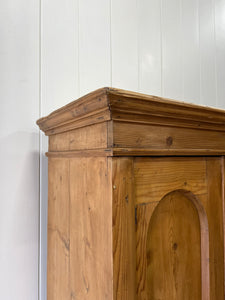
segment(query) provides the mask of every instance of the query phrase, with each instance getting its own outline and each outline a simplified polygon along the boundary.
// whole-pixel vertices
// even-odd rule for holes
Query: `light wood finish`
[[[83,97],[69,104],[54,112],[48,116],[37,121],[37,123],[44,132],[50,136],[50,146],[49,151],[65,151],[66,143],[70,143],[67,151],[94,149],[105,149],[109,151],[112,149],[112,155],[122,156],[133,155],[160,155],[182,155],[182,151],[185,155],[220,155],[225,154],[225,115],[223,111],[195,105],[191,104],[187,104],[158,97],[145,95],[112,88],[102,88]],[[96,130],[95,136],[96,141],[91,138],[93,130]],[[93,124],[99,124],[94,128]],[[90,143],[84,142],[90,140]]]
[[[136,288],[137,300],[148,300],[148,292],[147,285],[148,287],[147,276],[147,238],[149,226],[149,222],[154,210],[159,202],[152,202],[148,203],[144,203],[137,205],[135,209],[136,229],[136,277],[137,279]]]
[[[53,160],[49,159],[48,168],[49,174],[48,191],[49,195],[48,208],[48,254],[47,277],[48,286],[52,286],[47,291],[47,298],[57,300],[65,298],[66,299],[70,299],[70,226],[69,222],[70,212],[70,193],[69,160],[59,159],[55,159]]]
[[[152,216],[149,225],[147,236],[147,289],[148,299],[169,299],[173,300],[178,299],[201,299],[201,286],[203,286],[203,290],[209,288],[201,283],[201,235],[199,219],[197,211],[192,203],[184,194],[179,191],[174,191],[165,196],[159,203]],[[203,249],[203,254],[206,249]]]
[[[147,241],[146,233],[148,228],[151,216],[153,210],[164,196],[170,192],[181,189],[192,192],[199,200],[206,213],[208,225],[208,229],[202,225],[202,235],[205,231],[209,232],[210,291],[210,299],[223,299],[224,295],[224,246],[223,210],[224,204],[222,173],[223,160],[219,157],[195,158],[165,158],[136,158],[134,162],[135,188],[135,193],[137,208],[137,220],[138,224],[137,231],[137,256],[140,261],[137,262],[137,266],[141,266],[137,273],[138,279],[137,283],[139,294],[147,292],[143,286],[146,279],[143,279],[143,269],[146,264],[146,258],[143,253],[145,249]],[[205,267],[207,259],[201,258],[206,262],[201,264]],[[203,242],[208,238],[201,237]],[[205,283],[209,280],[205,277]],[[203,211],[198,207],[199,212]],[[206,296],[201,298],[206,299]]]
[[[135,123],[162,124],[169,126],[188,127],[224,131],[225,119],[224,112],[220,110],[196,105],[192,104],[188,104],[159,97],[146,95],[113,88],[102,88],[82,97],[78,100],[71,103],[57,110],[46,117],[39,119],[37,122],[41,129],[49,135],[89,125],[95,123],[99,123],[104,121],[105,111],[109,112],[108,118],[114,120],[131,121]],[[100,115],[95,118],[98,114]]]
[[[113,285],[112,242],[112,227],[111,172],[111,162],[104,158],[80,158],[72,159],[70,165],[70,195],[71,199],[70,216],[70,246],[71,244],[70,257],[71,291],[73,295],[74,299],[113,299]]]
[[[112,299],[113,283],[112,254],[112,226],[111,185],[111,162],[104,158],[85,158],[65,159],[53,158],[49,159],[49,189],[48,250],[48,299],[60,300],[65,299]],[[95,187],[102,185],[101,189]]]
[[[223,264],[225,267],[225,161],[224,157],[221,158],[222,176],[222,206],[223,222],[223,228],[222,232],[223,236],[223,243],[224,247],[223,248],[224,252],[223,254],[224,260]],[[225,294],[225,271],[223,275],[224,279],[224,286],[223,288]]]
[[[110,149],[96,149],[98,150],[92,149],[94,150],[84,150],[66,151],[58,151],[60,152],[54,151],[48,152],[47,151],[46,156],[51,157],[62,157],[66,158],[79,157],[96,157],[109,156],[113,156],[113,151]]]
[[[103,122],[105,120],[110,119],[110,113],[109,115],[107,96],[104,89],[100,89],[77,100],[55,111],[48,116],[38,120],[37,123],[42,130],[48,135],[56,134],[77,128],[83,127],[89,125]]]
[[[224,292],[224,254],[223,250],[224,238],[223,221],[224,223],[223,214],[223,202],[224,202],[222,186],[223,186],[222,177],[222,162],[221,158],[206,158],[207,168],[208,194],[207,202],[202,201],[206,211],[208,217],[209,229],[209,237],[210,241],[209,245],[210,257],[210,283],[211,299],[223,299],[225,293]]]
[[[104,149],[105,152],[109,152],[109,156],[207,156],[219,156],[224,155],[224,150],[218,150],[208,149],[210,150],[204,149],[184,149],[186,148],[180,149],[159,149],[129,148],[115,148],[111,149]]]
[[[136,208],[137,230],[137,291],[138,299],[170,299],[209,299],[209,239],[207,215],[201,203],[192,193],[185,190],[176,190],[166,195],[158,202],[152,202],[139,204]],[[165,275],[162,270],[166,273]]]
[[[224,150],[225,146],[225,132],[214,131],[198,130],[190,128],[176,128],[168,126],[168,127],[158,125],[150,125],[130,123],[120,122],[114,122],[114,138],[113,142],[115,147],[122,148],[147,148],[149,151],[154,150],[170,150],[171,152],[174,150],[178,151],[184,149],[188,150],[188,149],[192,150],[197,149],[207,151],[207,149],[215,149],[219,151]]]
[[[218,110],[110,88],[102,88],[63,107],[37,122],[42,130],[49,136],[49,200],[48,223],[48,300],[181,300],[224,300],[225,225],[224,196],[225,112]]]
[[[61,133],[49,136],[49,151],[52,152],[72,151],[76,150],[95,149],[102,149],[107,148],[107,123],[101,123],[92,125]]]
[[[168,193],[174,190],[181,189],[189,190],[199,197],[201,195],[207,195],[206,163],[205,158],[192,157],[162,158],[153,158],[155,157],[143,158],[134,158],[135,191],[136,203],[158,202]]]
[[[133,160],[130,158],[113,158],[113,176],[112,180],[113,186],[113,252],[114,267],[113,269],[114,287],[114,299],[132,300],[136,299],[136,258],[135,250],[136,246],[135,235],[135,208],[133,186]]]

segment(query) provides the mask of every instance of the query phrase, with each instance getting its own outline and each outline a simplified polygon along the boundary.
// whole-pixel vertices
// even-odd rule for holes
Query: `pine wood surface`
[[[93,124],[103,122],[105,119],[130,121],[140,123],[152,123],[168,125],[172,125],[180,127],[189,127],[200,128],[224,131],[225,119],[224,111],[218,109],[205,107],[167,99],[160,97],[153,96],[107,87],[95,91],[80,98],[57,110],[46,117],[39,119],[37,123],[41,129],[49,135]]]
[[[132,158],[113,158],[113,174],[112,178],[113,190],[113,274],[114,300],[120,299],[127,300],[132,300],[136,299],[136,253],[135,230],[135,207],[133,185],[133,162]]]
[[[206,246],[202,247],[205,249],[201,257],[202,263],[202,276],[206,276],[201,281],[206,283],[201,290],[207,294],[202,294],[202,298],[190,296],[188,299],[223,299],[224,295],[224,235],[223,214],[224,204],[222,171],[223,165],[223,159],[219,157],[193,158],[166,158],[136,158],[134,161],[135,191],[137,222],[136,234],[137,246],[137,289],[138,299],[164,299],[165,295],[160,297],[154,296],[149,296],[146,286],[149,285],[146,272],[147,264],[147,255],[146,251],[147,243],[147,234],[151,217],[154,210],[161,201],[165,195],[177,190],[190,191],[198,200],[201,206],[197,205],[196,208],[199,212],[199,217],[202,221],[202,210],[205,210],[205,217],[208,223],[208,227],[201,225],[201,243],[208,243],[209,259],[207,259],[206,250]],[[209,261],[209,275],[205,269]],[[180,297],[170,296],[172,297],[167,299],[181,299]],[[186,299],[187,292],[185,292],[182,299]],[[162,233],[155,236],[160,239]],[[168,216],[173,215],[170,212]],[[181,230],[181,226],[177,227]],[[183,286],[180,282],[179,286]]]
[[[110,173],[111,165],[106,158],[75,158],[71,159],[53,158],[49,159],[49,193],[48,228],[48,300],[79,299],[113,299],[113,276],[112,253],[112,227],[111,184],[111,171]]]
[[[48,191],[49,194],[48,199],[48,247],[47,270],[47,283],[48,287],[47,292],[47,299],[52,300],[70,299],[71,292],[70,289],[70,226],[69,222],[70,218],[70,191],[69,180],[70,182],[69,173],[69,160],[56,159],[53,161],[49,159],[48,170],[49,174]]]
[[[151,125],[138,124],[132,123],[118,122],[114,122],[113,125],[113,141],[114,147],[123,148],[142,148],[146,149],[151,150],[163,149],[173,151],[171,150],[192,149],[200,149],[204,150],[209,149],[224,150],[225,146],[225,132],[199,130],[188,128],[179,128]]]
[[[42,130],[49,136],[49,152],[61,152],[61,156],[66,152],[71,151],[71,154],[77,155],[74,151],[83,150],[88,151],[93,150],[106,151],[109,156],[143,156],[156,155],[160,156],[165,155],[221,155],[225,154],[225,116],[224,111],[166,99],[159,97],[151,96],[110,88],[104,88],[93,92],[67,105],[45,117],[38,120],[37,123]]]
[[[164,195],[174,190],[181,189],[189,190],[199,197],[201,195],[205,196],[207,193],[206,162],[204,157],[176,157],[157,158],[153,157],[145,158],[138,157],[134,159],[135,192],[136,203],[158,202],[162,199]]]
[[[190,200],[180,191],[175,191],[167,195],[160,201],[151,218],[147,234],[147,243],[146,247],[147,255],[147,289],[148,299],[169,299],[173,300],[180,299],[186,300],[193,299],[201,299],[201,288],[204,283],[201,283],[201,235],[199,217],[196,209]],[[206,285],[204,289],[208,288]]]
[[[94,150],[99,149],[103,149],[107,148],[107,123],[100,123],[65,132],[49,136],[49,152],[55,152],[72,151],[87,150],[91,149]]]
[[[93,92],[37,121],[38,125],[49,137],[49,151],[47,155],[49,160],[48,239],[48,300],[133,300],[224,300],[225,280],[224,272],[225,254],[224,240],[225,224],[224,220],[225,214],[224,196],[225,112],[218,110],[147,95],[109,88],[104,88]]]
[[[74,295],[74,299],[113,299],[113,275],[112,252],[112,221],[111,177],[111,163],[104,157],[102,158],[79,158],[71,160],[71,190],[70,194],[71,198],[71,214],[70,218],[71,242],[71,281]]]
[[[207,171],[208,193],[208,197],[207,202],[202,201],[206,211],[208,217],[209,229],[209,236],[210,266],[210,285],[211,299],[223,299],[225,294],[224,291],[224,254],[223,250],[224,238],[223,221],[224,223],[223,214],[223,207],[224,197],[222,187],[222,166],[222,162],[221,158],[206,158],[207,166]]]

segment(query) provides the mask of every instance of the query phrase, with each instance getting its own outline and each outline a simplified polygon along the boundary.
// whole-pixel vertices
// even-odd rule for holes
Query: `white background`
[[[225,108],[225,0],[7,0],[0,3],[0,164],[0,300],[46,300],[46,244],[47,198],[47,160],[43,154],[47,149],[47,139],[39,132],[35,122],[39,117],[43,116],[88,92],[103,86],[111,86],[175,99],[210,106]]]

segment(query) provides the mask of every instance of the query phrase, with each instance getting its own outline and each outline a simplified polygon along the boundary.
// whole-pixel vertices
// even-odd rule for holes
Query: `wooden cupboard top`
[[[139,93],[127,91],[120,89],[105,87],[90,93],[68,104],[37,121],[40,129],[44,131],[46,135],[50,135],[85,126],[111,120],[125,121],[133,123],[171,125],[181,127],[188,127],[200,129],[207,129],[225,131],[225,111],[213,108],[205,107],[193,104],[189,104],[160,97],[147,95]]]
[[[153,96],[112,88],[106,87],[97,90],[84,96],[53,112],[49,115],[38,120],[37,123],[42,131],[49,136],[49,155],[60,156],[113,156],[184,155],[225,155],[225,111],[217,109],[166,99],[161,97]]]

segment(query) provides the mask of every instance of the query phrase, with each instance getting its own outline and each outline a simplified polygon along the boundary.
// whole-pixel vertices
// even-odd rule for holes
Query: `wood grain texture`
[[[174,189],[182,188],[190,191],[196,195],[204,208],[208,219],[209,245],[210,279],[210,299],[223,299],[224,295],[224,231],[223,212],[224,208],[223,199],[223,180],[222,171],[223,161],[220,157],[194,158],[136,158],[134,162],[134,173],[135,177],[136,203],[144,204],[149,203],[156,205],[163,195]],[[143,289],[143,279],[137,283],[141,290]],[[207,263],[206,257],[202,263],[203,268]],[[146,231],[147,224],[145,220],[145,228],[142,232]],[[209,278],[205,277],[204,282],[209,281]],[[140,257],[139,250],[137,250],[137,257]],[[137,238],[138,244],[140,238]],[[200,239],[204,240],[204,236]],[[205,296],[201,299],[206,299]],[[141,242],[143,246],[144,241]],[[143,265],[143,261],[140,263]]]
[[[136,148],[138,149],[130,148],[108,148],[102,149],[92,149],[64,151],[54,151],[46,152],[47,157],[76,157],[81,156],[79,157],[86,156],[84,157],[91,156],[106,156],[113,157],[111,156],[120,157],[153,157],[151,156],[158,157],[163,157],[168,156],[166,157],[177,156],[198,156],[198,157],[206,155],[211,156],[222,156],[225,152],[224,150],[217,151],[219,150],[212,151],[195,149],[187,149],[173,150],[167,149],[169,150],[151,149],[144,149]]]
[[[110,120],[110,114],[109,110],[104,108],[105,109],[99,109],[97,112],[91,113],[87,115],[79,117],[76,117],[75,120],[69,121],[51,128],[45,130],[45,134],[50,136],[51,135],[60,133],[75,129],[103,122]],[[72,110],[71,113],[72,117],[75,114]]]
[[[225,154],[225,150],[220,150],[214,149],[216,150],[208,149],[195,149],[197,148],[191,149],[184,149],[186,148],[180,149],[158,149],[138,148],[108,148],[107,151],[112,151],[112,155],[115,156],[134,156],[138,157],[149,156],[149,157],[156,156],[160,157],[165,156],[220,156]]]
[[[208,192],[208,197],[207,201],[204,205],[207,215],[208,215],[209,231],[210,249],[209,247],[210,259],[210,299],[216,299],[220,300],[224,299],[224,253],[223,246],[224,242],[223,213],[223,192],[222,161],[220,157],[216,157],[214,158],[207,158],[206,161],[207,170]]]
[[[165,196],[158,204],[150,220],[147,236],[147,289],[148,299],[172,299],[170,300],[182,299],[186,300],[193,299],[203,299],[201,296],[201,239],[199,217],[196,209],[188,198],[178,191],[174,191]]]
[[[46,134],[50,136],[49,151],[64,151],[102,149],[113,149],[113,156],[168,155],[225,155],[225,115],[224,111],[184,103],[153,96],[149,96],[111,88],[102,88],[91,93],[71,103],[52,113],[48,116],[37,121],[38,125]]]
[[[221,157],[222,171],[222,198],[223,214],[223,249],[224,265],[223,263],[224,267],[224,273],[225,271],[225,161],[224,156]],[[224,294],[225,292],[225,272],[224,274]]]
[[[107,123],[101,123],[92,125],[65,132],[49,136],[49,151],[58,151],[56,152],[63,151],[83,150],[90,149],[100,149],[107,148]]]
[[[49,196],[48,259],[48,300],[70,299],[143,300],[191,299],[195,300],[224,300],[224,258],[224,158],[220,156],[225,153],[225,114],[221,111],[166,100],[160,98],[106,88],[94,92],[38,121],[41,128],[49,135]]]
[[[113,158],[113,173],[112,177],[113,191],[113,281],[114,293],[113,300],[132,300],[136,299],[136,277],[135,236],[135,209],[133,186],[133,162],[132,158]]]
[[[224,130],[223,126],[224,124],[224,113],[222,110],[205,107],[172,100],[160,97],[147,95],[116,89],[109,89],[108,91],[110,106],[112,113],[112,119],[117,120],[119,119],[124,121],[135,120],[136,116],[141,124],[142,115],[145,122],[148,115],[148,122],[151,122],[151,118],[158,117],[158,120],[161,120],[161,124],[170,125],[175,124],[179,127],[187,127],[204,128],[209,129],[210,124],[212,129]],[[124,114],[124,118],[122,115],[119,114]],[[167,118],[169,118],[169,123],[167,119]],[[186,122],[186,125],[182,122]]]
[[[40,129],[44,131],[46,135],[56,134],[57,133],[97,123],[102,122],[107,114],[106,110],[108,106],[108,101],[106,95],[105,89],[104,88],[88,94],[80,98],[53,112],[46,117],[40,118],[37,123]]]
[[[55,151],[47,152],[46,155],[48,157],[62,157],[66,158],[79,157],[92,157],[113,156],[113,151],[110,149],[95,149],[91,150],[83,150],[65,151]]]
[[[180,127],[189,127],[199,129],[207,129],[212,130],[225,131],[225,116],[224,111],[217,109],[209,108],[191,104],[188,104],[159,97],[146,95],[113,88],[102,88],[91,93],[65,106],[46,117],[40,119],[36,122],[44,132],[49,135],[68,130],[81,127],[108,120],[122,120],[127,122],[131,121],[137,123],[157,124]]]
[[[136,274],[137,282],[136,286],[137,300],[149,300],[148,295],[147,284],[148,286],[147,277],[147,237],[150,219],[155,208],[159,202],[152,202],[150,203],[144,203],[140,204],[135,207],[136,232]]]
[[[113,299],[113,275],[112,252],[112,227],[111,180],[111,162],[104,158],[96,158],[90,157],[88,158],[77,158],[71,159],[70,174],[70,195],[71,199],[70,216],[70,226],[71,230],[70,243],[70,251],[71,255],[70,260],[71,292],[71,299],[81,300],[88,299],[92,300],[95,299]]]
[[[200,130],[188,128],[177,128],[173,127],[156,125],[148,125],[131,123],[119,122],[114,121],[113,126],[113,143],[114,147],[123,148],[131,148],[133,149],[138,148],[142,148],[150,150],[152,149],[167,150],[174,151],[172,150],[193,149],[200,149],[208,151],[213,150],[220,150],[224,151],[225,147],[225,133],[217,131],[212,131]]]
[[[68,159],[49,159],[49,176],[48,191],[49,195],[48,200],[48,247],[47,280],[48,287],[47,292],[47,296],[48,300],[54,300],[71,299],[70,296],[70,225],[69,221],[70,217],[70,179],[69,175],[70,171],[70,163]]]
[[[105,158],[86,157],[82,158],[64,159],[54,158],[49,159],[49,181],[48,244],[48,300],[67,299],[113,299],[112,236],[112,221],[111,217],[112,213],[111,196],[111,163]]]
[[[150,158],[134,158],[135,193],[136,203],[140,203],[157,202],[161,200],[165,194],[169,193],[171,190],[182,189],[190,190],[194,194],[198,196],[203,195],[203,196],[207,195],[207,188],[206,167],[205,158],[185,157],[169,158],[171,157],[161,158],[154,157]]]
[[[207,192],[208,194],[206,167],[206,158],[182,158],[135,158],[134,163],[134,168],[136,199],[136,215],[137,225],[136,229],[137,249],[137,289],[138,299],[164,299],[165,295],[158,298],[154,296],[149,296],[147,289],[149,285],[149,280],[147,280],[147,254],[146,250],[147,244],[147,233],[151,216],[155,208],[165,196],[174,190],[182,191],[184,197],[188,198],[193,204],[198,212],[200,222],[201,234],[201,248],[202,254],[200,259],[201,265],[201,280],[205,284],[201,286],[202,299],[209,299],[209,267],[209,251],[208,247],[209,243],[207,217],[203,206],[201,202],[205,203],[208,199]],[[193,193],[185,192],[189,190],[194,191],[198,196],[199,200],[195,197]],[[158,234],[158,238],[165,238],[163,234]],[[181,296],[177,296],[173,299],[181,299]],[[199,299],[195,297],[190,299]],[[179,225],[178,230],[182,227]]]
[[[136,206],[136,220],[137,258],[137,291],[138,299],[204,299],[202,300],[210,299],[209,284],[209,236],[207,215],[200,201],[190,192],[183,190],[177,190],[168,194],[159,202],[142,203]],[[171,239],[176,239],[176,242],[171,242]],[[183,244],[178,249],[179,243]],[[194,271],[195,266],[199,269]]]

